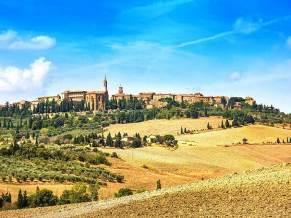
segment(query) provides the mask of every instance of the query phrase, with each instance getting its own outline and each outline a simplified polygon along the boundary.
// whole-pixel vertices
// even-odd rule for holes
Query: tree
[[[157,182],[157,185],[156,190],[161,190],[161,183],[160,178]]]
[[[53,193],[51,190],[45,189],[41,189],[43,190],[37,190],[37,192],[29,197],[29,201],[31,206],[34,207],[39,207],[52,206],[57,204],[58,200],[57,196],[53,195]]]
[[[235,116],[232,123],[232,126],[237,127],[239,127],[239,124],[237,116]]]
[[[59,203],[62,204],[79,203],[83,202],[87,202],[91,200],[90,197],[87,192],[87,185],[83,183],[78,183],[73,186],[71,190],[65,190],[61,196],[60,197]],[[97,195],[98,197],[98,192]]]
[[[98,184],[90,184],[88,188],[88,190],[90,193],[91,202],[92,201],[97,201],[99,200],[99,196],[98,191],[100,188]]]
[[[21,189],[20,189],[18,194],[17,203],[16,201],[17,208],[21,209],[22,207],[23,209],[23,197]]]
[[[113,140],[110,133],[107,135],[106,142],[106,146],[111,147],[113,146]]]
[[[204,109],[204,113],[205,117],[208,117],[208,112],[206,106]]]
[[[23,194],[23,200],[22,204],[23,208],[30,206],[29,205],[27,191],[25,190]]]
[[[140,135],[137,133],[134,138],[132,143],[131,147],[136,148],[138,148],[142,146],[142,141]]]
[[[166,145],[169,146],[173,147],[177,145],[177,140],[174,139],[176,138],[172,135],[165,135],[163,138]]]
[[[242,142],[243,140],[243,144],[248,144],[248,139],[247,138],[243,138]]]
[[[122,148],[122,140],[121,142],[122,137],[120,132],[116,135],[115,140],[115,147],[118,148]]]
[[[225,127],[228,128],[230,128],[231,127],[228,119],[227,119],[225,123]]]

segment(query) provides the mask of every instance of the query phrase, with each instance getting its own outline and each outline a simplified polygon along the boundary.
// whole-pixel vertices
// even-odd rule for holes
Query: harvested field
[[[167,188],[182,184],[186,184],[204,179],[221,177],[227,174],[238,172],[238,173],[263,167],[267,167],[273,164],[285,162],[291,162],[291,144],[260,144],[236,145],[244,136],[252,143],[270,140],[274,141],[278,137],[285,138],[291,135],[291,131],[286,129],[257,125],[253,125],[240,128],[235,128],[224,130],[218,130],[190,135],[175,135],[180,140],[178,148],[174,150],[156,145],[135,149],[125,149],[103,148],[102,150],[109,153],[116,152],[121,159],[110,158],[111,166],[105,166],[108,170],[125,176],[125,183],[108,183],[108,187],[102,187],[99,193],[100,200],[111,199],[120,188],[128,187],[136,191],[143,190],[154,190],[156,187],[156,181],[160,179],[162,183],[162,187]],[[160,131],[164,134],[173,133],[180,129],[181,125],[180,121],[190,129],[196,125],[197,129],[215,119],[217,123],[221,123],[221,118],[206,118],[199,120],[186,119],[182,120],[158,120],[135,124],[126,124],[121,126],[126,132],[140,130],[147,134],[151,131],[154,135]],[[12,193],[12,199],[16,200],[19,189],[26,190],[30,194],[35,192],[37,186],[50,189],[59,196],[66,189],[70,189],[72,185],[66,184],[48,184],[40,182],[31,184],[22,183],[18,184],[15,182],[11,184],[1,182],[0,185],[0,193],[8,191]],[[167,130],[166,124],[168,124],[170,130]],[[134,129],[131,125],[137,125]]]
[[[111,171],[125,176],[125,183],[108,183],[108,187],[102,187],[100,191],[100,199],[108,199],[113,197],[115,192],[124,187],[128,187],[134,190],[154,190],[158,179],[162,180],[162,187],[169,187],[189,183],[203,179],[220,177],[227,174],[237,172],[258,168],[284,162],[291,162],[291,145],[284,144],[266,145],[258,145],[254,144],[246,145],[236,145],[225,147],[226,144],[231,145],[231,142],[236,142],[240,140],[244,137],[248,138],[250,142],[259,142],[265,137],[271,137],[275,138],[281,136],[282,138],[290,135],[291,131],[286,129],[256,125],[236,129],[218,130],[199,134],[175,136],[178,138],[190,140],[191,141],[180,141],[178,149],[174,150],[159,146],[152,146],[135,149],[102,149],[103,151],[111,153],[116,152],[121,159],[109,158],[113,165],[107,168]],[[71,185],[37,183],[31,184],[19,183],[9,184],[1,182],[0,185],[0,193],[10,191],[15,201],[19,189],[26,190],[30,193],[35,192],[37,186],[50,189],[59,195],[66,189],[70,189]],[[171,123],[173,129],[175,125],[179,129],[181,125],[176,123],[176,120],[165,121]],[[121,125],[125,127],[131,127],[131,124]],[[164,126],[159,129],[165,132]],[[183,122],[188,122],[190,121],[185,118]],[[191,120],[190,122],[194,122],[201,121],[197,120]],[[143,126],[144,122],[137,125]],[[208,123],[207,118],[203,122]]]
[[[278,137],[282,143],[283,139],[286,142],[287,137],[291,137],[291,131],[287,129],[266,126],[260,125],[249,125],[251,126],[246,126],[239,128],[234,128],[222,130],[206,132],[204,133],[189,135],[183,135],[177,136],[177,139],[181,141],[191,142],[193,145],[206,146],[226,145],[230,145],[240,143],[242,143],[242,139],[244,138],[248,139],[248,142],[252,144],[258,144],[270,142],[275,143]]]
[[[148,192],[128,197],[95,203],[86,203],[73,205],[44,208],[30,209],[19,211],[9,211],[0,213],[0,217],[40,217],[44,218],[48,217],[52,218],[79,217],[182,217],[227,217],[289,217],[291,212],[290,210],[291,190],[291,164],[283,164],[283,165],[266,168],[216,179],[209,180],[148,193]]]
[[[177,135],[177,133],[180,133],[181,127],[186,128],[189,130],[198,130],[207,129],[208,122],[214,128],[218,128],[218,127],[223,119],[222,117],[208,117],[210,118],[188,119],[184,119],[162,120],[152,120],[139,123],[121,124],[117,124],[109,126],[106,130],[112,134],[116,134],[119,132],[124,133],[128,133],[129,135],[133,135],[139,133],[142,135],[161,135],[170,134]]]

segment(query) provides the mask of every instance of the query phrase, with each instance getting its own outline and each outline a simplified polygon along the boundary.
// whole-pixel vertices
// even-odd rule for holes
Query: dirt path
[[[47,208],[27,209],[29,210],[1,212],[0,217],[35,217],[48,218],[83,217],[218,217],[239,217],[290,217],[291,213],[291,164],[285,164],[266,169],[262,169],[237,175],[227,176],[222,178],[209,180],[167,189],[157,192],[145,193],[128,197],[95,203],[88,203]]]

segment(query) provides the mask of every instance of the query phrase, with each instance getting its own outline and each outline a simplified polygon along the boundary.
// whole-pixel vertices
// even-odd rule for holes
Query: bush
[[[116,194],[115,192],[115,197],[120,198],[121,197],[133,195],[133,193],[131,189],[127,188],[121,188]]]
[[[58,200],[57,196],[53,195],[53,193],[51,190],[45,189],[43,189],[36,192],[36,193],[30,196],[29,197],[29,203],[31,206],[32,207],[38,207],[53,206],[57,204]]]
[[[116,152],[113,152],[111,155],[112,158],[118,158],[118,156]]]
[[[242,142],[243,140],[243,144],[248,144],[248,139],[247,138],[243,138]]]
[[[172,135],[165,135],[164,137],[164,141],[167,146],[175,147],[177,144],[177,140],[174,139],[176,138]]]
[[[65,190],[61,196],[60,199],[59,204],[64,204],[77,203],[86,202],[90,201],[90,198],[88,194],[86,193],[87,187],[85,184],[81,183],[74,185],[71,190]]]
[[[124,180],[124,176],[120,175],[117,175],[116,178],[116,180],[118,183],[122,183]]]

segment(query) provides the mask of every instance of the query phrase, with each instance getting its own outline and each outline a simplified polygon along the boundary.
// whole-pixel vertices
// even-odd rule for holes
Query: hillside
[[[190,135],[183,135],[177,136],[178,140],[189,142],[195,145],[207,146],[226,145],[230,145],[234,144],[241,143],[243,138],[247,138],[249,143],[254,144],[270,143],[272,144],[276,142],[278,137],[281,141],[285,140],[286,142],[287,137],[291,137],[291,131],[288,129],[279,128],[261,125],[249,125],[251,126],[246,126],[239,128],[235,128],[227,129],[219,131],[213,131]]]
[[[107,171],[126,177],[122,183],[107,182],[107,186],[102,186],[99,192],[99,196],[101,200],[112,198],[120,188],[126,187],[136,190],[154,190],[157,180],[161,179],[163,187],[171,187],[177,185],[186,184],[203,179],[215,178],[236,172],[240,172],[269,166],[273,164],[291,161],[291,148],[290,144],[265,144],[231,145],[240,141],[245,137],[248,138],[250,143],[256,142],[261,143],[264,136],[275,141],[277,137],[283,139],[291,135],[290,130],[279,128],[257,125],[253,125],[240,128],[236,128],[221,130],[216,130],[190,135],[176,135],[175,137],[181,140],[177,149],[170,149],[156,145],[133,149],[100,148],[100,150],[110,154],[116,152],[120,159],[107,157],[112,166],[104,166]],[[180,124],[187,125],[187,128],[200,129],[208,123],[220,122],[222,118],[216,117],[209,118],[172,120],[156,120],[133,124],[125,124],[120,126],[126,131],[138,131],[142,130],[156,134],[160,131],[166,134],[175,132],[180,129]],[[56,195],[60,196],[64,190],[72,188],[72,183],[67,182],[63,183],[56,181],[41,182],[36,180],[32,182],[28,181],[19,183],[14,180],[12,183],[0,181],[0,193],[10,191],[15,202],[20,187],[30,194],[35,192],[37,185],[41,188],[48,188],[53,191]],[[9,161],[12,161],[15,169],[23,168],[25,162],[17,164],[10,157]],[[39,162],[49,168],[45,161]],[[108,128],[116,128],[114,125]],[[29,164],[29,170],[33,170]],[[7,166],[11,167],[12,163]]]
[[[283,164],[272,167],[260,169],[216,179],[198,182],[191,184],[149,193],[144,193],[119,199],[115,199],[108,201],[102,201],[98,203],[88,203],[47,208],[29,209],[21,211],[15,211],[1,212],[0,217],[51,217],[49,218],[57,217],[130,217],[151,217],[166,217],[191,216],[195,217],[200,216],[233,216],[262,217],[266,216],[279,217],[287,217],[290,212],[291,184],[291,164]]]

